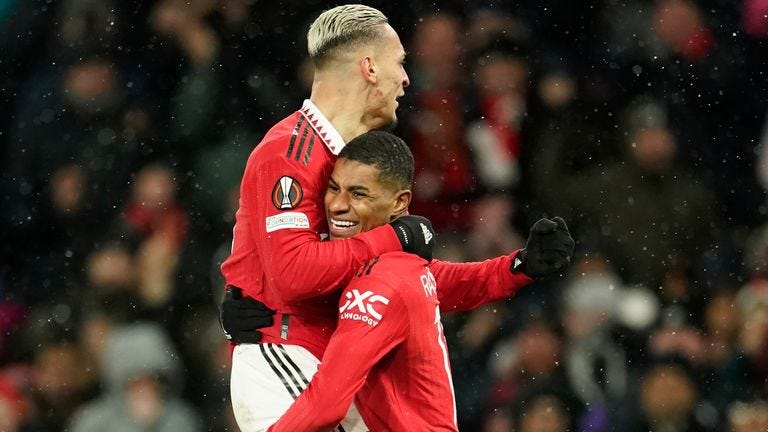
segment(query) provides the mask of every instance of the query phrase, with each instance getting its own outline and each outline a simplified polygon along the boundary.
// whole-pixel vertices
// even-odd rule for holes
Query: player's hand
[[[225,289],[225,294],[222,300],[219,317],[222,328],[227,339],[236,344],[243,343],[258,343],[261,338],[261,333],[255,330],[271,326],[273,323],[273,316],[275,312],[267,307],[262,303],[254,299],[247,297],[243,297],[241,288],[230,286]]]
[[[575,247],[575,243],[563,219],[557,216],[550,219],[541,218],[532,227],[524,249],[514,259],[511,268],[512,272],[521,272],[534,279],[544,277],[563,272],[571,261]]]
[[[432,260],[436,236],[435,232],[430,221],[425,217],[414,215],[404,215],[389,223],[394,229],[400,241],[403,251],[415,254],[429,261]]]

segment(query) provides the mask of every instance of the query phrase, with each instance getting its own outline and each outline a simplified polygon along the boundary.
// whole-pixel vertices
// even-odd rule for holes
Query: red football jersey
[[[311,101],[307,100],[301,109],[275,125],[249,156],[242,181],[231,255],[221,266],[227,284],[243,288],[244,294],[262,302],[277,311],[273,327],[261,329],[264,342],[293,344],[302,346],[320,359],[336,324],[335,308],[342,288],[348,284],[355,272],[367,261],[386,252],[402,250],[392,226],[385,225],[345,240],[321,242],[322,234],[328,232],[323,199],[336,157],[345,144],[340,135]],[[521,287],[530,283],[531,279],[522,274],[512,274],[509,270],[510,262],[516,251],[508,256],[480,263],[447,263],[433,260],[430,266],[441,287],[440,300],[442,310],[468,310],[481,304],[511,296]]]
[[[277,431],[326,431],[336,426],[346,414],[352,401],[356,400],[361,416],[372,432],[391,431],[457,431],[455,402],[447,350],[441,322],[437,292],[438,286],[425,260],[401,251],[383,255],[363,268],[344,291],[339,303],[337,328],[331,339],[318,370],[307,387],[290,408],[270,430]]]
[[[355,271],[367,260],[384,252],[402,250],[393,229],[387,225],[343,241],[321,242],[321,233],[327,233],[323,199],[336,156],[345,144],[338,133],[310,101],[306,101],[301,109],[271,128],[249,157],[242,180],[231,255],[221,266],[227,284],[242,288],[245,295],[255,298],[279,312],[274,327],[262,331],[265,342],[300,344],[319,357],[335,325],[335,315],[332,311],[338,299],[339,289],[348,283]],[[290,314],[289,334],[281,334],[282,314]],[[316,333],[327,336],[317,338]]]

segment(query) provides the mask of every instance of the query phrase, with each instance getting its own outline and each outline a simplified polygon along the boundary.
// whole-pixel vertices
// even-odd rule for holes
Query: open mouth
[[[334,219],[332,217],[329,221],[330,234],[335,237],[349,237],[357,233],[358,229],[359,223],[354,221]]]

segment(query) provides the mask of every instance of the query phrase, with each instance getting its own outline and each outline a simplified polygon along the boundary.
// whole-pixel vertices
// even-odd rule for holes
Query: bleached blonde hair
[[[372,42],[382,37],[381,26],[388,23],[387,17],[380,11],[372,7],[359,4],[349,4],[335,7],[324,12],[311,24],[307,37],[309,54],[315,68],[321,68],[331,59],[338,55],[344,49],[362,43]]]

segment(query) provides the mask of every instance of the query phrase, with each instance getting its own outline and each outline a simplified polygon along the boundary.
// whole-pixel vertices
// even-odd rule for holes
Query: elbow
[[[296,264],[269,275],[269,282],[281,300],[287,303],[292,303],[305,300],[328,292],[325,288],[332,284],[321,283],[324,277],[316,272],[307,272],[305,268],[298,269]],[[301,262],[299,259],[294,262]]]
[[[302,286],[293,280],[288,280],[284,278],[279,278],[282,280],[273,280],[272,285],[274,288],[276,293],[283,302],[290,303],[296,302],[305,299],[307,294],[296,288]]]
[[[267,280],[267,284],[271,286],[282,301],[289,303],[297,301],[306,298],[306,287],[311,284],[306,280],[302,281],[298,276],[297,268],[289,265],[282,268],[274,268],[271,272],[267,267],[265,273]],[[296,260],[289,260],[293,262]]]
[[[279,282],[277,281],[273,281],[272,286],[274,288],[275,292],[283,302],[290,304],[306,300],[306,299],[323,294],[324,292],[312,286],[311,282],[306,280],[292,279],[288,280],[284,279]]]

